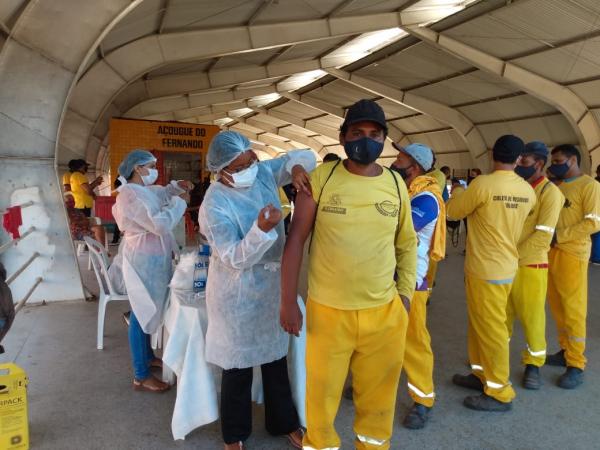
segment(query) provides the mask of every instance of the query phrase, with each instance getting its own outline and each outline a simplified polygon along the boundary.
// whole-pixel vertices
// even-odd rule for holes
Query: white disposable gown
[[[162,322],[168,290],[168,286],[172,276],[172,257],[178,250],[172,230],[181,220],[186,209],[186,202],[177,195],[185,192],[174,183],[166,186],[143,186],[135,184],[127,184],[120,187],[116,202],[112,211],[117,224],[124,235],[120,251],[122,255],[122,271],[124,283],[132,309],[145,333],[150,334],[155,333]]]
[[[280,265],[285,239],[283,221],[266,234],[258,228],[257,219],[259,211],[269,204],[280,207],[278,187],[291,183],[291,170],[294,165],[302,165],[309,173],[317,166],[314,154],[308,150],[292,151],[282,157],[260,163],[256,181],[250,188],[242,189],[230,188],[219,182],[213,183],[207,191],[199,213],[200,232],[206,236],[211,248],[211,253],[206,293],[208,316],[208,325],[206,337],[206,360],[225,369],[253,367],[274,361],[285,356],[288,350],[289,336],[279,325],[280,285]]]

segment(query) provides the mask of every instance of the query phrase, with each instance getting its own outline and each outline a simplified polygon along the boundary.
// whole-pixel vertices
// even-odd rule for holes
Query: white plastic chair
[[[75,240],[77,257],[81,256],[84,252],[87,244],[86,244],[85,240]],[[95,225],[99,226],[103,223],[99,217],[89,217],[90,221]],[[105,237],[104,248],[107,249],[109,248],[108,238],[108,234],[105,232]],[[92,265],[91,252],[88,259],[88,265],[87,269],[92,271]]]
[[[116,300],[129,301],[128,296],[117,293],[113,286],[108,274],[109,258],[106,250],[100,243],[88,236],[84,237],[85,243],[88,247],[90,255],[90,259],[99,285],[99,299],[98,312],[97,335],[97,349],[103,349],[103,334],[106,306],[108,302]]]

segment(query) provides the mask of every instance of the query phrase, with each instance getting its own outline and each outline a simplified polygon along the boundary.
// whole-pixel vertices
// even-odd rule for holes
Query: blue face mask
[[[349,159],[360,164],[366,165],[374,162],[381,154],[383,150],[384,144],[368,137],[364,137],[353,141],[345,141],[344,148],[345,152]]]
[[[536,173],[536,169],[535,165],[529,166],[521,166],[517,165],[514,171],[520,176],[526,180],[528,180]]]
[[[550,173],[560,180],[564,179],[566,175],[570,168],[570,167],[566,162],[562,164],[554,164],[550,165],[548,169]]]

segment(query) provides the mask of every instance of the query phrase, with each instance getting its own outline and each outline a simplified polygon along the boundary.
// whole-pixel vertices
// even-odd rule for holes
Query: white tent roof
[[[102,39],[75,87],[61,133],[60,148],[65,159],[80,153],[95,162],[106,140],[108,119],[113,116],[209,123],[240,131],[279,150],[311,145],[321,156],[330,151],[341,152],[336,136],[346,107],[361,98],[373,98],[381,104],[390,123],[390,138],[404,143],[419,141],[433,146],[440,162],[462,167],[487,166],[489,149],[500,134],[514,133],[526,140],[541,140],[550,145],[573,143],[587,151],[600,152],[600,45],[599,2],[592,0],[457,1],[452,0],[388,1],[347,0],[256,0],[246,1],[146,0],[130,12]],[[393,156],[393,150],[388,147],[384,155]]]

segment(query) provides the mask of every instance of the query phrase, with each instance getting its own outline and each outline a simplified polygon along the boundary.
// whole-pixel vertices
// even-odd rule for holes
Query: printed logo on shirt
[[[566,208],[570,208],[572,205],[572,204],[568,198],[565,198],[564,206],[562,207]]]
[[[529,198],[525,197],[520,197],[508,195],[493,195],[493,201],[504,202],[505,207],[509,209],[519,209],[519,203],[529,203]]]
[[[342,203],[339,194],[331,194],[326,201],[325,204],[321,211],[336,214],[341,214],[345,215],[347,213],[347,209],[341,206]]]
[[[398,217],[399,209],[398,205],[388,200],[385,201],[381,202],[374,205],[378,212],[384,216],[389,217]]]

